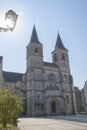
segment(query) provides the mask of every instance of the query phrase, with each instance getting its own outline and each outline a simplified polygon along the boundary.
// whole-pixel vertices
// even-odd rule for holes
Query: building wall
[[[78,87],[74,87],[75,95],[76,103],[77,113],[78,113],[82,111],[82,98],[81,91]]]
[[[84,94],[85,106],[85,111],[87,114],[87,82],[86,80],[83,90],[84,88]]]
[[[58,65],[54,66],[54,64],[52,67],[52,63],[49,63],[49,65],[44,65],[44,63],[42,59],[39,54],[37,60],[35,59],[35,55],[36,54],[32,54],[28,58],[27,62],[31,62],[27,65],[31,64],[28,67],[26,72],[27,76],[26,86],[27,88],[27,115],[29,116],[33,116],[50,115],[54,115],[69,114],[73,114],[75,110],[74,109],[74,105],[73,88],[73,80],[71,83],[70,75],[70,71],[68,67],[69,64],[68,61],[66,62],[67,66],[67,70],[65,71],[61,69],[63,71],[60,71]],[[30,57],[34,57],[34,58],[30,58]],[[40,62],[41,64],[38,63]],[[37,58],[37,55],[36,56]]]

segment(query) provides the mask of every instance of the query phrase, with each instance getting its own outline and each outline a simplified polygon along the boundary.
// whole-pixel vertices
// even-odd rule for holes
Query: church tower
[[[42,89],[43,91],[43,47],[40,41],[39,41],[35,25],[34,25],[31,37],[30,42],[27,47],[27,59],[26,57],[27,63],[27,68],[26,72],[27,82],[26,86],[27,90],[27,115],[32,116],[36,116],[38,113],[38,116],[41,112],[42,111],[38,111],[38,107],[44,107],[40,105],[44,104],[43,103],[43,99],[44,100]],[[41,103],[39,102],[36,101],[41,101]]]
[[[70,114],[74,113],[74,97],[73,84],[73,80],[70,72],[69,61],[68,54],[68,50],[64,47],[63,43],[59,34],[58,34],[55,47],[54,51],[52,53],[52,62],[55,63],[58,67],[60,72],[61,82],[61,87],[63,88],[62,92],[65,94],[66,110],[66,114]]]
[[[54,51],[52,53],[52,60],[54,64],[55,62],[58,66],[60,70],[60,71],[64,71],[70,73],[69,62],[68,55],[68,51],[64,46],[61,39],[59,34],[58,34],[55,47]]]
[[[32,67],[38,68],[42,68],[43,58],[43,51],[42,44],[40,42],[38,38],[37,32],[35,26],[36,25],[34,25],[31,37],[30,42],[27,47],[27,69],[30,68],[34,68]]]

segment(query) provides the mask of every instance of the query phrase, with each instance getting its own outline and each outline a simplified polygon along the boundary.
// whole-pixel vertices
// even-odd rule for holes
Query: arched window
[[[70,96],[66,95],[66,100],[68,104],[69,102],[69,97]]]
[[[57,60],[57,56],[55,52],[54,54],[54,60],[56,63]]]
[[[38,53],[38,48],[35,48],[34,51],[36,53]]]
[[[62,54],[62,60],[66,61],[65,60],[65,56],[66,55]]]
[[[59,90],[59,85],[57,88],[58,92]]]

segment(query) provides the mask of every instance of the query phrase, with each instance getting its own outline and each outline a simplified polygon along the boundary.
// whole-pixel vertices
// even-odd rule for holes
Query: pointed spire
[[[41,44],[39,41],[37,33],[35,26],[35,24],[32,31],[31,40],[30,38],[30,43],[34,43],[32,42],[36,43]]]
[[[57,38],[56,42],[55,49],[58,48],[62,49],[67,50],[64,46],[60,37],[59,32]]]

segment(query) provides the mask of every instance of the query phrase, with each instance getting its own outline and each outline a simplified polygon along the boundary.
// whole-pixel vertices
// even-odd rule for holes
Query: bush
[[[21,112],[22,112],[21,101],[17,95],[13,95],[10,89],[4,89],[0,91],[0,124],[2,124],[0,127],[4,126],[2,127],[5,128],[1,130],[9,130],[11,129],[6,129],[8,124],[16,125],[17,121],[16,123],[17,120],[16,120]],[[16,128],[16,126],[14,130],[18,130]]]
[[[2,124],[0,124],[0,130],[20,130],[20,128],[14,126],[9,124],[8,123],[6,128],[3,128]]]
[[[3,126],[4,125],[0,124],[0,130],[2,130]]]

